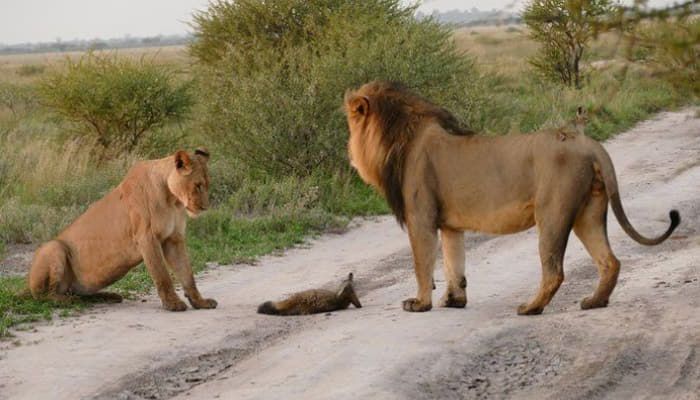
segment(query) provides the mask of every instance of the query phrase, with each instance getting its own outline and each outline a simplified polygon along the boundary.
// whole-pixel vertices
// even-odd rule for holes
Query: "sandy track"
[[[609,224],[612,247],[622,264],[621,278],[608,308],[583,312],[577,305],[597,284],[597,270],[573,234],[565,261],[566,280],[545,313],[535,317],[516,317],[514,308],[534,294],[541,277],[535,232],[500,237],[469,236],[467,240],[468,306],[464,310],[438,308],[428,313],[414,314],[401,311],[401,300],[414,294],[415,286],[406,236],[389,216],[362,223],[345,234],[324,236],[305,248],[288,251],[283,257],[266,257],[256,266],[226,266],[199,278],[202,294],[216,298],[221,306],[215,310],[170,313],[160,310],[158,299],[98,307],[86,315],[38,327],[37,332],[17,332],[21,345],[0,344],[0,398],[25,399],[128,398],[237,399],[347,399],[361,397],[376,399],[559,398],[700,398],[700,121],[692,110],[662,114],[605,144],[616,165],[624,206],[637,229],[652,236],[666,229],[668,210],[676,207],[684,220],[672,238],[658,247],[641,247],[624,235],[612,216]],[[257,303],[294,291],[337,282],[349,271],[354,271],[364,308],[317,316],[284,318],[255,315]],[[441,263],[437,263],[435,302],[444,290]]]

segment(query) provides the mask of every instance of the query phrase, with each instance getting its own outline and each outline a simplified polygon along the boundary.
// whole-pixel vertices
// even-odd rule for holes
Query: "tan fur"
[[[579,106],[575,117],[571,123],[563,127],[558,130],[558,136],[559,140],[563,141],[569,139],[573,139],[577,135],[584,135],[585,128],[588,122],[588,116],[587,112],[584,108]]]
[[[438,230],[441,234],[447,290],[441,301],[441,306],[462,307],[466,305],[466,279],[464,273],[464,231],[468,230],[496,234],[516,233],[536,225],[539,233],[539,248],[542,266],[542,283],[534,299],[518,308],[518,314],[539,314],[551,300],[564,278],[563,259],[569,234],[572,228],[598,265],[601,280],[594,294],[582,301],[581,308],[605,307],[615,286],[620,265],[609,247],[606,229],[607,206],[609,201],[621,226],[634,240],[647,245],[659,244],[669,236],[681,220],[675,209],[671,213],[671,227],[662,235],[653,239],[643,237],[631,226],[621,206],[613,165],[607,153],[600,144],[578,131],[562,140],[558,130],[543,131],[531,134],[490,137],[474,135],[467,129],[456,129],[454,117],[397,84],[385,82],[372,82],[346,94],[344,103],[350,134],[348,146],[351,163],[363,179],[384,194],[400,223],[407,226],[413,252],[418,288],[418,296],[403,301],[405,311],[426,311],[432,308],[431,284],[438,243]]]
[[[351,272],[335,292],[329,290],[317,289],[308,290],[296,293],[281,301],[277,302],[268,301],[260,305],[257,312],[263,314],[290,316],[288,315],[304,315],[327,312],[345,309],[351,304],[358,308],[362,307],[354,290],[353,283],[353,275]]]
[[[34,298],[45,297],[57,300],[67,299],[71,295],[96,295],[116,301],[121,301],[119,295],[96,293],[121,278],[131,269],[144,261],[156,287],[164,308],[173,311],[182,311],[188,307],[176,294],[167,270],[168,266],[181,283],[193,308],[216,308],[216,301],[202,298],[196,287],[190,263],[185,248],[186,215],[195,216],[208,207],[209,180],[207,166],[209,155],[207,151],[199,149],[193,154],[181,151],[162,159],[139,162],[131,168],[122,182],[104,197],[93,204],[55,239],[41,246],[36,252],[28,277],[29,288]]]

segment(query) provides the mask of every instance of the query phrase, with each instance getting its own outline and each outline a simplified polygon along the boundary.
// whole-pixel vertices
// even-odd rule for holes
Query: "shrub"
[[[589,42],[594,36],[596,28],[604,18],[614,10],[611,0],[533,0],[525,7],[523,18],[529,30],[530,37],[541,45],[539,52],[529,60],[530,64],[545,78],[579,89],[582,83],[580,63]]]
[[[4,82],[0,82],[0,107],[3,107],[9,110],[15,117],[20,116],[22,111],[31,111],[36,105],[34,89],[32,86],[15,84]]]
[[[400,0],[371,0],[362,2],[333,0],[281,0],[277,1],[247,0],[228,2],[219,0],[211,3],[209,9],[195,16],[195,41],[189,49],[200,63],[201,83],[207,102],[203,118],[205,131],[226,150],[228,158],[235,167],[278,177],[289,175],[305,176],[315,169],[333,173],[347,169],[346,150],[347,127],[340,107],[345,90],[375,79],[398,80],[451,110],[468,123],[476,121],[478,74],[470,59],[456,52],[450,30],[429,19],[420,21],[413,19],[414,7],[403,7]]]
[[[76,61],[66,60],[66,66],[49,75],[42,81],[39,90],[43,102],[56,113],[75,123],[78,128],[77,133],[95,140],[103,149],[103,157],[113,156],[119,153],[132,151],[144,137],[154,129],[170,122],[182,121],[193,104],[190,82],[177,82],[173,72],[167,69],[143,58],[137,61],[111,55],[101,55],[89,53]]]
[[[696,94],[700,94],[700,43],[700,17],[687,18],[666,19],[640,25],[639,46],[634,50],[647,52],[647,59],[661,75],[678,87],[688,89]]]
[[[25,77],[43,74],[46,69],[45,65],[24,64],[17,69],[17,74],[20,76]]]

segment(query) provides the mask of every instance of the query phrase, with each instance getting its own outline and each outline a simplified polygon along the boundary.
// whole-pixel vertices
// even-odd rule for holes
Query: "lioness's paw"
[[[587,297],[582,300],[580,305],[582,310],[605,307],[609,304],[607,299],[604,300],[596,299],[592,297]]]
[[[460,308],[465,308],[467,301],[466,297],[460,296],[456,296],[449,292],[442,297],[440,304],[441,307]]]
[[[187,307],[186,303],[179,299],[175,299],[177,300],[164,301],[163,304],[163,308],[169,311],[184,311],[188,308]]]
[[[431,310],[432,306],[430,303],[426,304],[421,303],[418,299],[414,298],[410,298],[403,301],[403,310],[410,312],[423,312]]]
[[[538,315],[542,313],[543,311],[543,307],[530,307],[528,304],[524,303],[519,306],[517,310],[517,314],[520,315]]]
[[[197,309],[212,309],[216,308],[218,304],[216,300],[212,299],[203,299],[203,300],[197,303],[198,304],[193,304],[193,307]]]

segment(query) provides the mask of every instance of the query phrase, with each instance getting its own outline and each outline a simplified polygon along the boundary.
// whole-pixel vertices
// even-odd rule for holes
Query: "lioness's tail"
[[[619,223],[625,232],[634,240],[643,245],[656,245],[661,243],[666,240],[680,223],[680,216],[677,210],[671,210],[669,214],[670,218],[670,225],[666,232],[655,238],[651,239],[643,236],[634,229],[627,217],[622,206],[613,164],[608,154],[602,146],[598,144],[595,148],[600,170],[609,200],[614,213]]]
[[[276,315],[280,315],[280,311],[277,307],[275,303],[275,302],[270,301],[266,301],[259,306],[257,312],[261,314]]]

